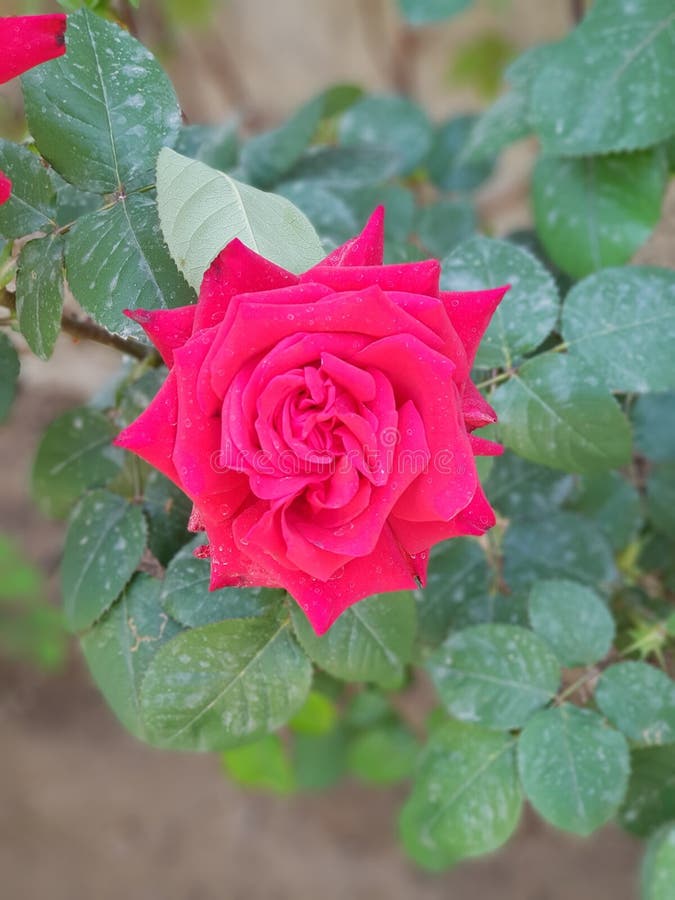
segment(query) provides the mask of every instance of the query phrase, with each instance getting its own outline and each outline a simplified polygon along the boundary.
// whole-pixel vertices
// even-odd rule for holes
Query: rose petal
[[[44,15],[8,17],[0,18],[0,83],[4,83],[40,64],[61,56],[66,52],[65,37],[67,19],[65,14],[48,14]]]
[[[366,266],[381,265],[383,261],[384,249],[384,226],[385,210],[383,206],[378,206],[371,215],[361,233],[333,251],[319,264],[323,266]]]
[[[441,292],[440,297],[444,303],[450,319],[465,347],[470,366],[472,365],[481,340],[497,307],[511,286],[507,285],[502,287],[484,291],[462,292]]]
[[[497,421],[497,417],[495,412],[471,380],[467,380],[464,386],[462,398],[462,412],[468,430],[473,430],[493,423]]]
[[[166,365],[170,368],[173,364],[173,356],[174,350],[184,345],[191,335],[193,330],[196,310],[196,306],[186,306],[168,310],[150,310],[138,309],[134,310],[124,309],[124,315],[141,325],[145,332],[157,349]]]
[[[173,461],[173,455],[176,439],[178,415],[178,398],[175,371],[171,370],[157,394],[143,413],[113,440],[116,445],[134,452],[181,487],[180,479]]]
[[[224,318],[230,301],[235,295],[246,292],[265,291],[298,283],[298,277],[261,256],[237,239],[233,239],[213,261],[207,270],[202,281],[194,326],[195,331],[219,324]]]
[[[0,205],[6,203],[10,198],[12,191],[12,181],[6,174],[0,171]]]

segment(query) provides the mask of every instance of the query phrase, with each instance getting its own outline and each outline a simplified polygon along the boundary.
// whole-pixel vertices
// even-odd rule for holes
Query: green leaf
[[[401,722],[390,722],[370,729],[351,738],[347,748],[347,764],[350,771],[360,779],[368,784],[383,785],[394,784],[410,777],[413,772],[419,748],[415,737]]]
[[[631,417],[633,424],[634,438],[636,450],[643,454],[652,462],[663,462],[675,459],[675,391],[661,394],[648,394],[638,397],[631,410]]]
[[[262,588],[225,588],[209,591],[210,575],[210,565],[208,560],[193,557],[194,550],[203,544],[205,539],[203,534],[198,534],[176,554],[167,568],[161,594],[162,605],[174,619],[189,627],[197,627],[229,619],[238,619],[268,615],[280,602],[284,592]]]
[[[166,747],[189,750],[223,750],[246,740],[256,739],[286,723],[304,703],[310,688],[312,672],[310,663],[293,639],[288,620],[272,616],[252,619],[232,619],[183,632],[159,651],[148,668],[142,687],[143,714],[152,742]]]
[[[166,566],[173,557],[190,538],[187,526],[192,506],[191,501],[177,486],[157,470],[151,470],[146,480],[143,501],[143,510],[149,524],[148,543],[149,549],[162,565]],[[137,465],[135,458],[128,455],[126,459],[127,464]]]
[[[442,21],[452,17],[470,6],[472,0],[398,0],[401,14],[411,25],[420,26]]]
[[[494,157],[489,156],[478,161],[467,161],[465,150],[478,116],[470,115],[455,116],[436,128],[431,150],[426,160],[426,165],[431,181],[442,190],[462,192],[472,191],[482,184],[490,175],[494,167]]]
[[[675,70],[671,64],[675,48],[675,13],[670,0],[644,0],[636,5],[628,0],[601,0],[593,5],[581,24],[564,41],[548,48],[538,59],[540,66],[531,88],[531,110],[532,122],[547,152],[574,156],[598,154],[646,147],[658,143],[675,131],[675,109],[667,100],[675,91]]]
[[[675,823],[671,823],[660,830],[650,838],[641,869],[641,894],[642,900],[672,900],[675,877]]]
[[[262,192],[239,182],[197,161],[191,160],[165,148],[160,154],[157,169],[158,208],[163,234],[172,256],[190,284],[197,289],[208,266],[228,242],[237,237],[261,255],[295,272],[303,271],[319,261],[324,255],[318,236],[305,216],[283,198]]]
[[[505,517],[511,520],[544,517],[560,506],[570,495],[574,486],[573,476],[542,466],[534,465],[511,452],[507,451],[503,456],[496,458],[484,487],[490,503]]]
[[[611,648],[615,633],[614,621],[606,605],[596,593],[588,587],[572,581],[559,579],[538,581],[533,585],[529,598],[529,616],[533,629],[547,641],[563,666],[574,667],[593,663],[604,658]]]
[[[20,367],[19,357],[9,337],[4,333],[0,333],[0,423],[4,422],[8,416],[15,396]]]
[[[599,375],[566,355],[546,353],[526,362],[510,380],[497,388],[490,399],[499,417],[499,436],[506,446],[526,459],[568,472],[593,473],[621,466],[629,462],[631,450],[631,436],[629,424],[616,401],[599,383]]]
[[[476,725],[450,721],[435,728],[421,757],[413,790],[401,811],[400,830],[405,849],[416,862],[428,868],[437,870],[451,865],[464,858],[478,856],[498,848],[512,835],[520,818],[522,799],[516,771],[514,738],[507,734],[488,730]]]
[[[75,509],[70,519],[61,567],[61,581],[66,622],[72,631],[80,631],[92,625],[112,604],[131,577],[142,557],[146,543],[147,527],[140,508],[130,505],[121,497],[102,490],[97,490],[85,496]]]
[[[652,267],[631,267],[607,270],[587,278],[573,288],[567,296],[563,310],[563,335],[569,346],[569,353],[592,367],[600,383],[613,391],[628,392],[662,391],[675,387],[675,372],[672,363],[672,336],[675,325],[675,271]]]
[[[225,171],[232,167],[236,164],[239,153],[239,148],[236,119],[230,119],[218,125],[186,125],[181,128],[174,146],[177,152],[202,162],[216,169]]]
[[[140,688],[142,679],[150,662],[160,647],[180,631],[180,627],[167,616],[159,602],[161,582],[145,574],[139,573],[125,587],[119,599],[108,611],[81,639],[81,647],[93,678],[114,712],[127,729],[140,738],[146,737],[140,706]]]
[[[41,153],[66,180],[86,190],[108,193],[122,189],[126,192],[152,184],[154,164],[160,147],[175,140],[180,124],[180,109],[169,79],[146,48],[120,27],[82,9],[68,18],[68,52],[58,59],[33,69],[22,77],[25,106],[30,130]]]
[[[321,94],[305,104],[292,116],[278,128],[256,135],[248,140],[241,150],[240,162],[246,177],[245,181],[262,188],[270,188],[288,172],[300,158],[305,149],[311,141],[322,117],[324,104]]]
[[[291,181],[320,182],[324,187],[339,188],[347,190],[372,188],[373,184],[387,179],[397,173],[398,163],[396,154],[386,147],[365,144],[352,146],[317,146],[309,148],[300,158],[297,163],[287,175],[286,180]]]
[[[559,310],[559,298],[554,280],[541,263],[529,252],[509,242],[478,236],[463,243],[444,259],[441,285],[444,290],[482,290],[510,284],[511,288],[498,307],[478,349],[476,364],[480,368],[509,367],[524,354],[534,350],[556,326]]]
[[[435,545],[431,553],[426,587],[414,593],[417,608],[419,641],[424,645],[435,647],[442,643],[451,628],[459,628],[477,622],[472,618],[475,601],[488,593],[492,577],[484,551],[476,540],[468,538],[458,538]]]
[[[671,538],[675,538],[675,461],[654,467],[647,480],[647,510],[649,519],[656,529]]]
[[[542,519],[512,522],[508,527],[502,547],[504,562],[504,578],[512,591],[526,591],[539,579],[571,578],[594,587],[608,587],[617,577],[612,551],[607,541],[594,524],[575,514],[567,512],[555,512]]]
[[[338,714],[336,706],[327,695],[315,690],[311,690],[304,705],[289,722],[289,726],[295,734],[315,735],[317,736],[327,733],[335,727]]]
[[[628,831],[640,837],[646,837],[660,826],[675,819],[675,754],[671,745],[634,750],[631,754],[631,775],[627,794],[619,815],[620,824]]]
[[[535,167],[532,185],[532,199],[537,232],[549,256],[564,271],[577,279],[608,266],[617,266],[627,262],[650,235],[660,218],[662,201],[667,181],[667,170],[664,153],[659,148],[630,154],[574,159],[540,157]]]
[[[123,451],[111,444],[117,430],[108,418],[100,412],[83,407],[70,410],[51,423],[45,432],[39,445],[32,473],[32,494],[47,515],[63,518],[85,490],[106,485],[114,479],[122,469],[124,458]]]
[[[344,242],[358,232],[358,225],[353,211],[345,201],[330,189],[317,182],[293,181],[278,185],[277,190],[279,194],[287,199],[305,215],[313,225],[326,248],[332,249]]]
[[[500,97],[496,102],[477,118],[469,135],[461,157],[468,161],[480,162],[493,159],[504,149],[512,143],[528,136],[531,132],[528,117],[528,106],[525,91],[511,90]]]
[[[384,226],[385,241],[404,242],[411,233],[416,209],[414,196],[409,189],[396,184],[387,184],[375,186],[367,186],[355,191],[346,192],[344,197],[356,214],[359,227],[363,227],[375,208],[380,205],[384,205],[386,212]]]
[[[471,236],[476,230],[476,216],[474,208],[470,202],[462,200],[444,200],[424,207],[419,211],[415,229],[422,245],[432,256],[440,258],[451,251],[459,244]]]
[[[46,237],[39,240],[33,240],[24,245],[19,260],[16,281],[16,300],[18,325],[30,348],[40,359],[47,360],[51,355],[60,330],[63,301],[64,272],[63,259],[63,239],[59,237]]]
[[[615,551],[619,551],[628,545],[638,532],[642,522],[640,497],[635,487],[617,472],[608,472],[597,475],[580,477],[574,495],[569,499],[568,507],[595,521],[607,538]]]
[[[322,790],[338,782],[344,773],[346,764],[345,760],[346,746],[344,731],[339,727],[327,733],[319,736],[299,734],[295,735],[293,743],[293,767],[297,787],[306,790]]]
[[[268,734],[256,741],[223,752],[221,758],[224,771],[234,780],[248,788],[261,789],[280,794],[288,794],[294,790],[295,782],[292,767],[284,746],[278,735]]]
[[[458,719],[504,730],[521,727],[535,711],[553,699],[558,688],[561,675],[559,665],[545,642],[525,628],[503,624],[482,624],[452,634],[425,664],[443,704],[450,714]]]
[[[609,720],[633,742],[643,745],[675,744],[675,682],[660,670],[643,662],[628,661],[611,666],[602,673],[595,691],[595,697],[599,707]]]
[[[607,822],[615,813],[624,797],[630,769],[628,748],[624,737],[605,725],[601,717],[590,710],[564,704],[539,713],[528,722],[518,741],[518,765],[525,794],[538,813],[557,828],[586,836]]]
[[[104,199],[98,194],[81,190],[70,184],[59,176],[53,169],[50,174],[56,190],[56,219],[59,226],[69,225],[81,216],[99,209],[104,204]]]
[[[125,335],[142,333],[139,327],[123,315],[123,309],[154,309],[187,305],[193,301],[194,295],[176,268],[165,247],[160,234],[155,201],[149,194],[135,194],[119,200],[112,207],[81,217],[68,234],[66,245],[66,266],[68,282],[78,302],[100,324],[112,331]]]
[[[322,637],[315,634],[303,611],[293,603],[291,610],[294,629],[302,646],[314,662],[331,675],[344,680],[372,682],[386,688],[394,688],[401,684],[405,664],[410,661],[415,628],[415,608],[412,594],[406,591],[372,596],[349,607]]]
[[[360,100],[343,115],[339,125],[339,142],[347,146],[370,145],[386,148],[397,156],[397,174],[406,174],[422,163],[431,148],[433,133],[430,121],[422,108],[406,98],[393,95],[371,95]]]
[[[0,170],[12,180],[12,191],[8,200],[0,206],[0,236],[7,238],[18,238],[34,232],[52,230],[56,225],[56,195],[55,188],[48,169],[42,164],[40,158],[26,147],[0,139]]]

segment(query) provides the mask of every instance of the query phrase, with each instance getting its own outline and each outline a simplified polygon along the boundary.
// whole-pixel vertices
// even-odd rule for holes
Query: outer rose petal
[[[201,285],[194,327],[195,331],[218,324],[224,319],[230,300],[239,293],[265,291],[298,283],[298,277],[271,262],[250,249],[238,239],[234,239],[225,247],[213,261],[205,274]]]
[[[6,203],[10,198],[12,190],[12,180],[4,173],[0,171],[0,205]]]
[[[173,354],[176,349],[183,346],[191,335],[193,330],[196,310],[196,306],[186,306],[168,310],[124,310],[125,315],[142,326],[144,330],[159,352],[168,368],[173,365]]]
[[[450,521],[413,522],[393,517],[391,523],[393,529],[402,546],[412,555],[419,554],[439,542],[447,539],[465,535],[482,535],[496,523],[494,513],[479,485],[474,496],[469,505]]]
[[[472,365],[481,340],[497,307],[510,286],[505,286],[484,291],[464,292],[441,292],[440,296],[446,307],[450,320],[465,346],[470,365]]]
[[[0,83],[4,83],[38,65],[60,56],[66,52],[65,37],[67,23],[66,14],[50,14],[46,15],[7,17],[0,18]]]
[[[379,206],[374,211],[360,234],[334,250],[318,265],[323,266],[366,266],[381,265],[383,261],[384,249],[384,217],[385,211],[383,206]]]
[[[464,386],[464,390],[462,398],[462,411],[467,428],[470,431],[493,423],[497,421],[497,417],[495,412],[482,395],[471,380],[467,380]]]
[[[114,443],[119,446],[134,452],[169,478],[182,488],[182,484],[177,473],[173,460],[177,429],[178,411],[178,399],[175,373],[172,369],[153,400],[143,413],[117,436]]]

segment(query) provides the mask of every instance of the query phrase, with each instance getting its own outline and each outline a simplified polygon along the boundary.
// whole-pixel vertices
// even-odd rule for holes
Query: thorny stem
[[[133,338],[125,338],[110,332],[97,324],[89,317],[82,318],[72,313],[64,312],[61,321],[61,330],[77,339],[86,339],[115,349],[125,354],[145,362],[150,367],[158,366],[161,362],[160,358],[154,349]],[[16,301],[14,295],[4,289],[0,297],[0,304],[15,313],[16,307]],[[1,325],[8,325],[10,321],[2,321]]]

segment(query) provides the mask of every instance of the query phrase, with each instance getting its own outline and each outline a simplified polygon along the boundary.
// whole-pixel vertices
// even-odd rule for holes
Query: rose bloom
[[[285,588],[303,609],[318,635],[325,632],[348,606],[372,594],[423,586],[431,546],[450,537],[482,534],[496,521],[477,478],[475,456],[501,453],[500,446],[471,434],[475,429],[495,421],[495,414],[469,378],[476,347],[507,287],[477,292],[440,292],[438,260],[383,266],[383,209],[377,209],[362,232],[302,275],[291,274],[234,240],[216,258],[204,276],[197,305],[168,310],[127,312],[143,326],[170,368],[165,382],[149,408],[117,438],[117,444],[132,450],[172,479],[194,502],[189,530],[205,530],[209,543],[196,553],[211,560],[211,588],[247,585]]]

